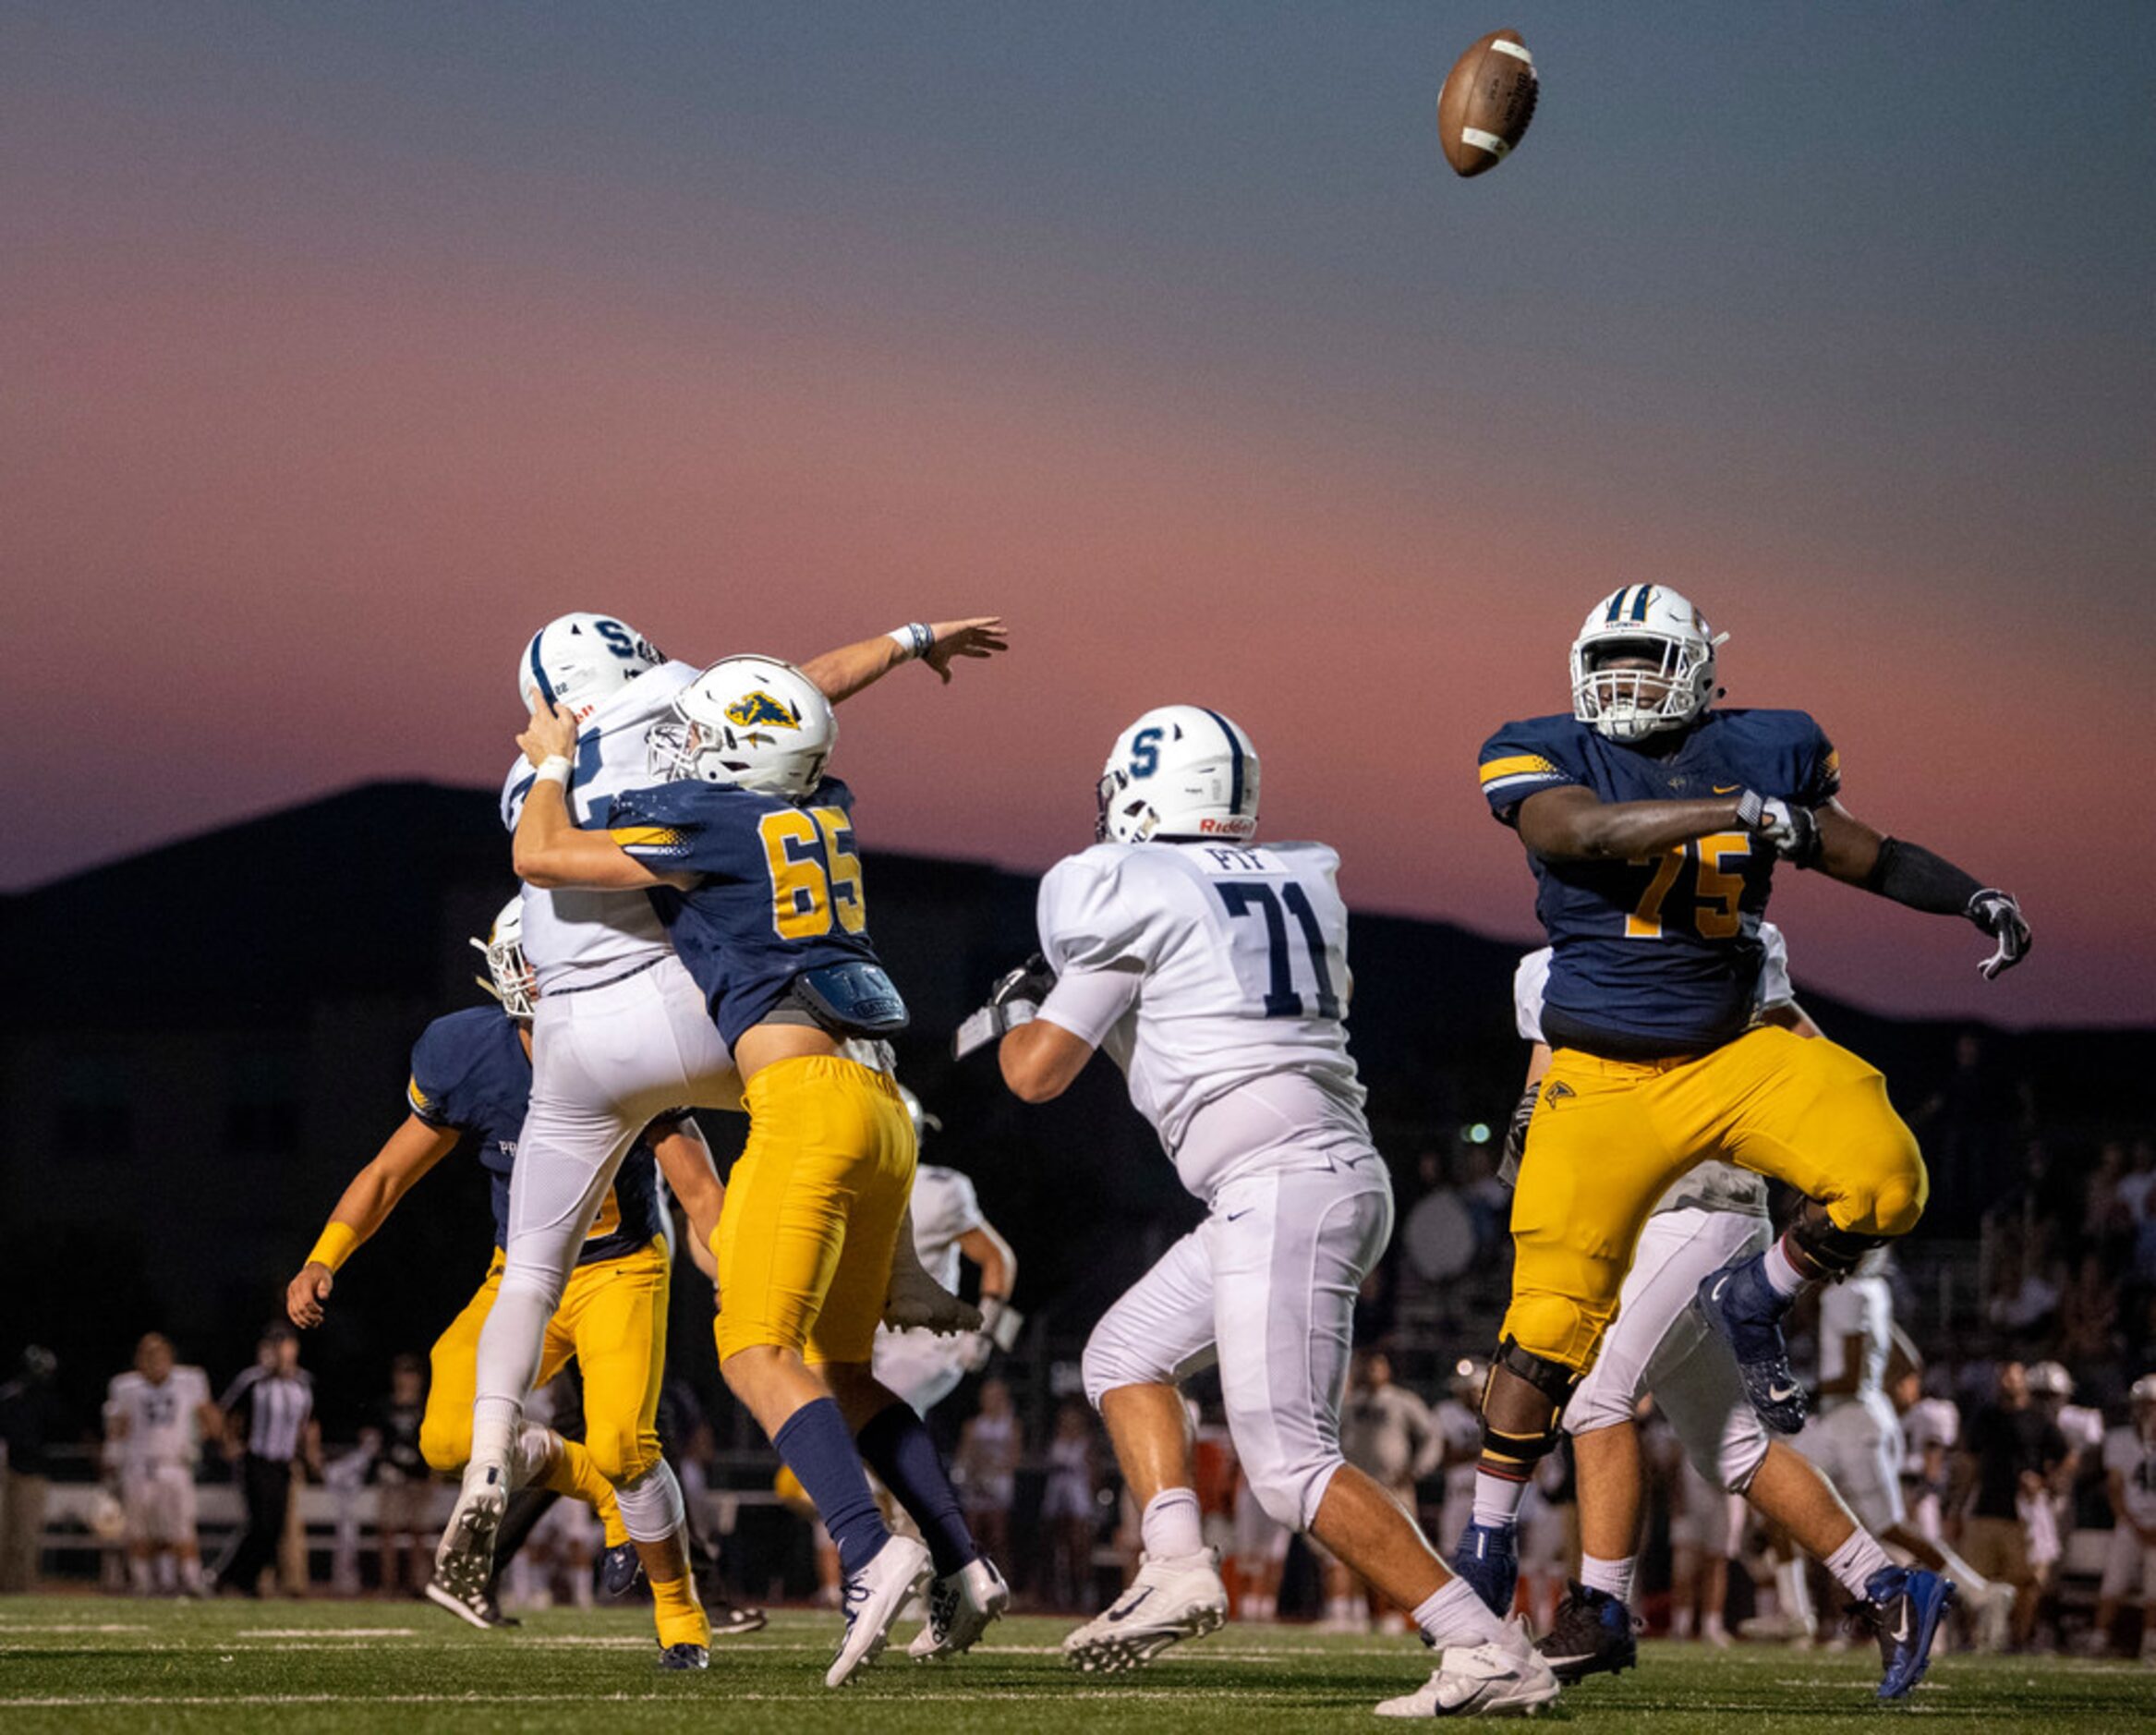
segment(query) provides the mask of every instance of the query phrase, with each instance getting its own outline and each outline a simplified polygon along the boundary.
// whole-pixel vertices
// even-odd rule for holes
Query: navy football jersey
[[[476,1139],[480,1161],[490,1175],[496,1246],[505,1246],[510,1185],[519,1134],[529,1103],[533,1074],[514,1021],[494,1006],[478,1006],[448,1014],[429,1025],[412,1051],[408,1102],[413,1113],[430,1127],[455,1130]],[[641,1137],[625,1157],[577,1259],[580,1265],[618,1257],[644,1247],[662,1232],[655,1158],[648,1143]]]
[[[626,853],[658,872],[696,874],[698,881],[687,891],[659,890],[652,896],[684,965],[703,991],[728,1047],[769,1013],[797,974],[842,963],[878,963],[866,928],[863,879],[851,821],[853,794],[837,779],[827,778],[800,802],[726,784],[678,781],[619,795],[609,815],[610,833]]]
[[[1713,1049],[1740,1034],[1750,1023],[1762,956],[1758,928],[1769,897],[1775,856],[1771,845],[1736,826],[1647,860],[1549,861],[1529,854],[1538,886],[1536,909],[1554,952],[1543,1018],[1553,1043],[1620,1057],[1665,1055]],[[1749,788],[1807,807],[1822,806],[1840,788],[1837,757],[1816,722],[1800,710],[1711,710],[1683,734],[1629,746],[1608,740],[1568,713],[1508,723],[1485,743],[1480,754],[1481,785],[1496,819],[1513,825],[1520,803],[1540,791],[1575,783],[1607,802],[1711,799]]]

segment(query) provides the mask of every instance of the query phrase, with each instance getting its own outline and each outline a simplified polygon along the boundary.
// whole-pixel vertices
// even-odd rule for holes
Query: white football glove
[[[1988,887],[1972,895],[1965,911],[1969,920],[1998,941],[1993,953],[1980,965],[1980,973],[1988,981],[2019,963],[2032,946],[2032,932],[2013,894]]]
[[[953,1039],[953,1058],[963,1058],[1001,1037],[1010,1029],[1031,1021],[1055,985],[1056,976],[1041,954],[1036,952],[1020,967],[1005,974],[993,987],[987,1003],[963,1022]]]
[[[1799,868],[1809,867],[1818,859],[1821,847],[1817,821],[1811,810],[1779,797],[1765,797],[1747,788],[1738,803],[1738,819],[1748,831],[1769,843],[1781,857],[1793,861]]]

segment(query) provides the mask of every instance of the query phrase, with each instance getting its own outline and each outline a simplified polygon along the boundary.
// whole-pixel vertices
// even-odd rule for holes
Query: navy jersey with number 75
[[[1711,1050],[1742,1033],[1751,1022],[1762,956],[1759,932],[1776,856],[1770,845],[1736,827],[1642,860],[1556,862],[1529,854],[1537,886],[1536,909],[1554,952],[1544,1005],[1543,1026],[1553,1044],[1624,1059]],[[1716,799],[1748,789],[1814,808],[1840,789],[1838,757],[1813,718],[1796,710],[1716,710],[1678,734],[1630,746],[1608,740],[1568,713],[1508,723],[1481,748],[1479,780],[1496,818],[1513,825],[1521,803],[1541,791],[1570,785],[1587,788],[1605,803]]]
[[[728,1046],[768,1015],[798,975],[828,965],[878,961],[866,929],[864,881],[852,826],[853,794],[842,782],[828,778],[800,801],[727,785],[684,780],[616,796],[608,818],[610,835],[624,851],[657,872],[695,874],[698,881],[687,891],[656,890],[651,895],[684,966],[697,984]]]

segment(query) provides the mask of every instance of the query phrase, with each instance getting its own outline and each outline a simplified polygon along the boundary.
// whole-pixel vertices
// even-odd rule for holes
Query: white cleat
[[[1384,1702],[1375,1706],[1376,1716],[1395,1717],[1498,1716],[1531,1716],[1560,1694],[1560,1684],[1545,1661],[1535,1652],[1520,1620],[1507,1621],[1503,1639],[1471,1646],[1448,1646],[1442,1651],[1438,1668],[1417,1693]]]
[[[955,1572],[937,1579],[927,1592],[928,1621],[908,1646],[908,1655],[923,1663],[965,1653],[1009,1607],[1010,1588],[994,1563],[983,1556]]]
[[[458,1498],[438,1546],[435,1578],[449,1598],[466,1605],[485,1595],[492,1574],[495,1540],[505,1511],[509,1490],[509,1474],[503,1466],[474,1462],[467,1466]],[[446,1608],[452,1601],[438,1598]]]
[[[1178,1557],[1145,1557],[1133,1583],[1099,1617],[1068,1635],[1062,1645],[1067,1661],[1084,1672],[1120,1672],[1145,1665],[1175,1643],[1217,1632],[1226,1621],[1229,1602],[1213,1549]]]
[[[933,1575],[931,1558],[925,1545],[910,1537],[891,1536],[861,1571],[846,1579],[842,1595],[846,1624],[837,1655],[826,1676],[826,1687],[838,1687],[881,1652],[887,1642],[890,1630],[909,1600],[925,1589]]]

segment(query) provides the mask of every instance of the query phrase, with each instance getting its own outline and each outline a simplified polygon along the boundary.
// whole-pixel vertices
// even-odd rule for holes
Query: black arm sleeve
[[[1967,915],[1971,899],[1986,888],[1968,873],[1922,847],[1890,837],[1883,841],[1875,866],[1862,882],[1864,889],[1911,908],[1929,913]]]

